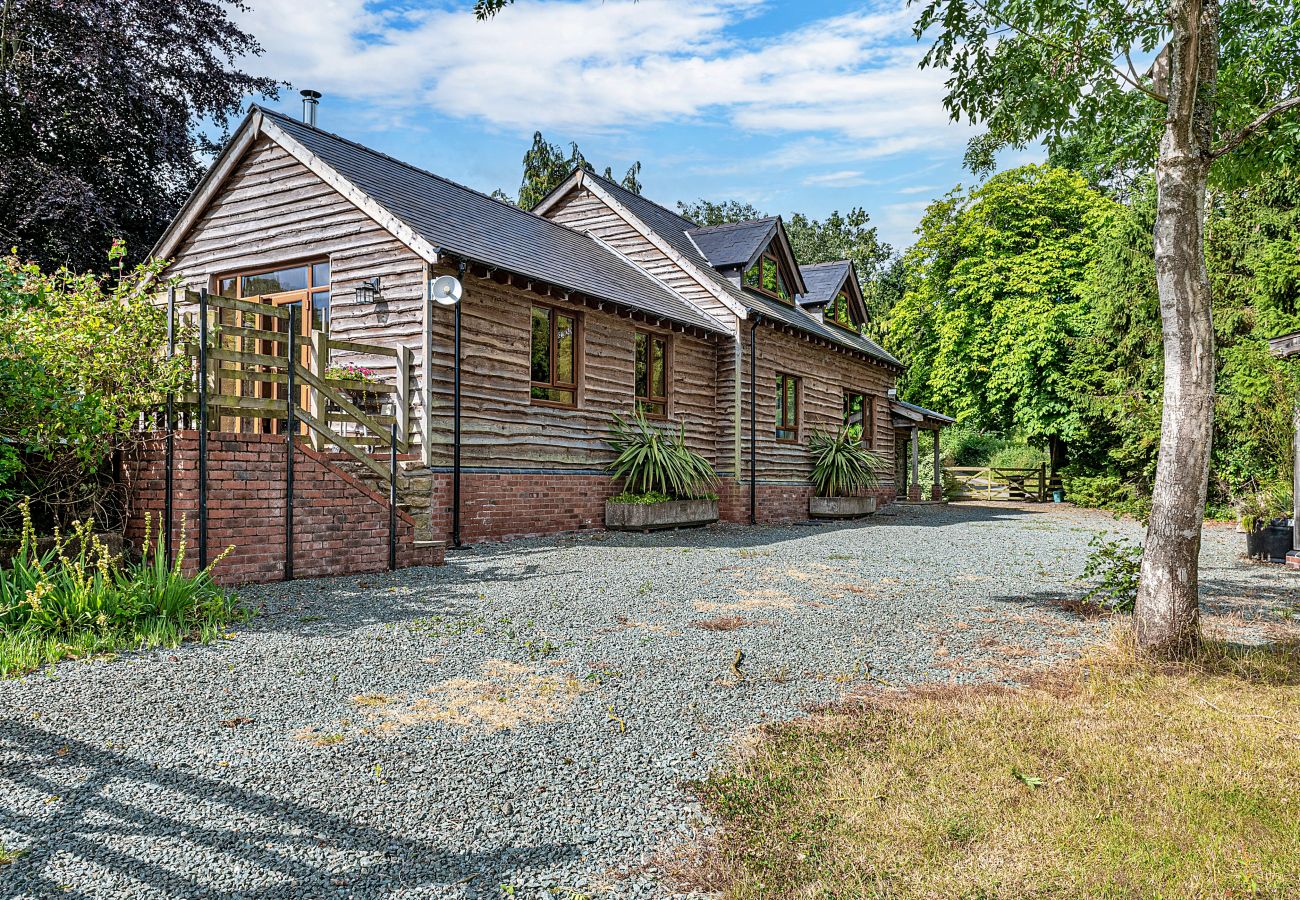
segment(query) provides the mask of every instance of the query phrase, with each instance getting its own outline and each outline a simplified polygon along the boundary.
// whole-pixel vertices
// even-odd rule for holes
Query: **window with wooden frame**
[[[533,305],[531,309],[531,399],[534,404],[574,407],[577,402],[579,323],[575,315],[550,306]]]
[[[786,279],[782,272],[776,254],[769,250],[764,252],[750,269],[746,271],[743,280],[745,286],[784,302],[792,302]]]
[[[858,331],[859,325],[855,318],[847,292],[841,290],[826,306],[824,312],[824,320],[829,323],[837,325],[855,333]]]
[[[668,414],[669,354],[669,339],[664,336],[640,331],[635,332],[635,408],[638,413],[651,418],[666,418]]]
[[[273,305],[291,305],[307,299],[312,312],[312,326],[319,329],[328,323],[330,314],[330,299],[331,271],[328,259],[272,269],[238,273],[222,276],[217,281],[218,295],[242,299],[262,298]]]
[[[799,430],[799,377],[784,373],[777,373],[776,381],[775,437],[778,441],[797,442]]]
[[[844,427],[856,440],[860,445],[873,450],[875,425],[873,400],[870,396],[856,392],[846,391],[844,395]]]
[[[249,300],[294,311],[296,315],[302,365],[308,365],[311,351],[307,339],[314,331],[327,327],[330,319],[331,282],[331,264],[327,258],[268,268],[261,268],[224,274],[216,279],[216,291],[222,297]],[[218,310],[218,321],[223,325],[251,327],[267,332],[287,332],[290,323],[284,318],[223,308]],[[223,343],[231,342],[226,348],[279,356],[286,352],[282,341],[260,338],[256,340],[235,335],[222,338]],[[266,381],[259,384],[234,379],[222,385],[223,389],[243,394],[252,389],[263,399],[287,399],[287,386]],[[282,421],[268,418],[256,420],[223,417],[221,427],[244,432],[246,422],[251,422],[252,431],[282,433]],[[309,387],[302,385],[300,404],[308,404]]]

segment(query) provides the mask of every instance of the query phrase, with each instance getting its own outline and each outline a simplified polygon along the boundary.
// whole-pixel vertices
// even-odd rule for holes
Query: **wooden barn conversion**
[[[892,391],[902,364],[860,332],[867,312],[851,262],[799,265],[779,217],[706,228],[588,171],[577,171],[530,213],[284,115],[255,107],[153,251],[184,290],[228,298],[227,310],[244,303],[300,309],[298,336],[307,348],[322,331],[329,365],[388,383],[389,419],[400,426],[401,501],[416,538],[466,542],[601,527],[604,501],[618,489],[605,472],[611,416],[637,411],[684,429],[688,444],[712,461],[721,479],[720,516],[727,522],[774,522],[806,518],[811,490],[806,439],[814,430],[835,431],[847,420],[862,422],[864,443],[890,460],[915,432],[949,421],[897,403]],[[430,281],[447,273],[462,281],[459,334],[452,310],[431,301]],[[460,341],[459,495],[453,503],[454,350]],[[275,432],[277,422],[223,415],[215,430]],[[888,478],[877,490],[882,501],[894,500],[900,485]],[[922,496],[912,476],[911,496]]]

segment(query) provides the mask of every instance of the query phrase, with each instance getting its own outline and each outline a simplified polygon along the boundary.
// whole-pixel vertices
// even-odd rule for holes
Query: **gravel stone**
[[[221,642],[66,664],[0,685],[0,845],[22,855],[0,869],[0,897],[212,897],[651,897],[672,892],[661,865],[711,827],[684,783],[722,765],[750,730],[856,691],[920,682],[1014,681],[1025,666],[1051,664],[1105,634],[1109,623],[1082,621],[1055,603],[1078,592],[1089,536],[1104,529],[1139,538],[1138,525],[1066,506],[964,505],[894,508],[858,523],[749,529],[725,526],[648,535],[607,534],[485,545],[449,554],[445,568],[247,588],[241,596],[260,613]],[[1298,598],[1295,574],[1240,561],[1241,537],[1223,526],[1206,529],[1203,575],[1211,624],[1240,639],[1261,640],[1287,629]]]

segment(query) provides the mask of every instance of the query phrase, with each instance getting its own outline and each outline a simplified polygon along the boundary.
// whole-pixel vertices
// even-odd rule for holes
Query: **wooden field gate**
[[[1050,499],[1050,485],[1046,464],[1035,468],[971,467],[944,467],[943,471],[957,484],[956,492],[952,494],[954,499],[969,499],[1044,502]]]

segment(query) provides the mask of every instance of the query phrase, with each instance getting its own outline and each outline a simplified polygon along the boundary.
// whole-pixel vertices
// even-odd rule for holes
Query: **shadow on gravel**
[[[207,777],[172,769],[163,771],[123,753],[102,749],[16,719],[0,719],[0,781],[58,801],[51,811],[35,815],[0,805],[0,828],[22,836],[10,849],[24,852],[0,871],[0,895],[83,896],[76,885],[57,884],[42,871],[52,856],[73,857],[91,873],[102,866],[162,896],[219,898],[324,896],[385,896],[395,889],[442,885],[455,895],[470,898],[498,896],[500,884],[532,866],[549,866],[582,853],[575,844],[546,844],[473,853],[446,852],[436,844],[415,840],[308,806]],[[117,800],[118,786],[134,783],[136,795],[163,795],[173,804],[181,797],[195,814],[183,820],[159,813],[152,804]],[[263,885],[254,891],[222,889],[198,876],[219,867],[256,871]],[[378,855],[384,862],[366,862],[341,875],[323,859],[322,848],[348,855]],[[165,866],[118,849],[144,843],[152,849],[168,846],[176,851],[175,862]],[[208,809],[215,805],[226,807],[240,830],[212,825]]]

